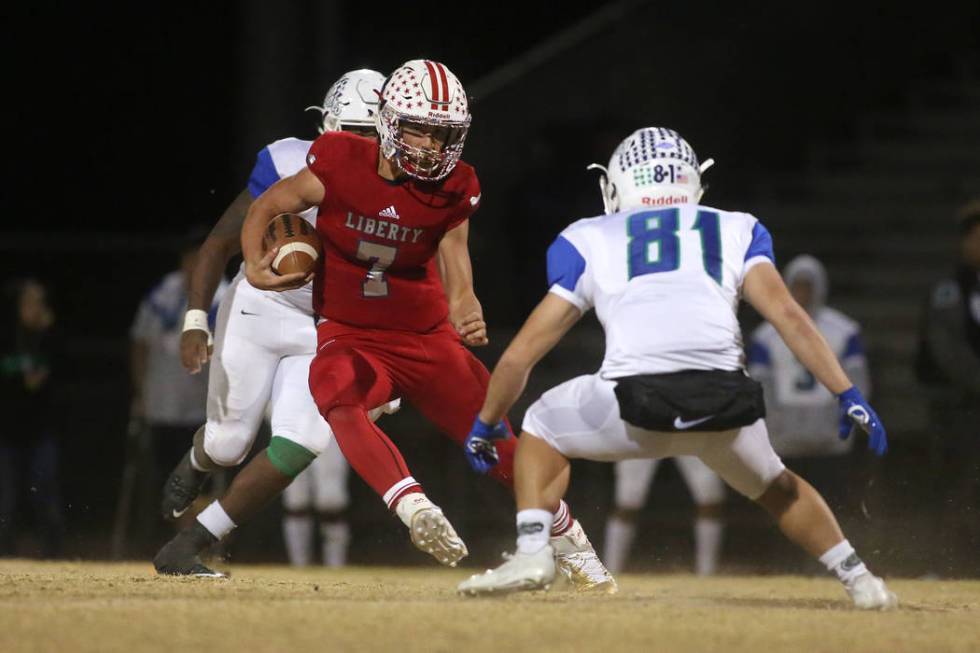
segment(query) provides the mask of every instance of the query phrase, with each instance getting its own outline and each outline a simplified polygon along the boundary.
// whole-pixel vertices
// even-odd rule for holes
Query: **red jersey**
[[[377,175],[379,148],[375,141],[343,132],[326,132],[314,141],[307,156],[307,165],[325,186],[325,196],[319,208],[316,227],[325,251],[316,273],[314,285],[314,310],[324,318],[360,327],[427,332],[447,318],[448,306],[434,257],[443,234],[465,220],[478,208],[481,192],[474,169],[460,160],[449,176],[440,182],[424,182],[410,178],[392,182]]]

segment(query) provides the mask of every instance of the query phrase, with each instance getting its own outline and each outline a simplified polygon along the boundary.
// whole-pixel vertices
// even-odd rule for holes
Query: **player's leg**
[[[517,553],[497,569],[473,576],[459,585],[459,590],[468,595],[542,588],[551,583],[558,568],[575,582],[577,575],[588,576],[590,587],[611,593],[617,590],[615,581],[589,546],[591,557],[570,550],[564,554],[571,560],[563,561],[562,548],[566,538],[546,538],[547,525],[553,520],[552,508],[564,495],[569,479],[569,457],[584,457],[596,460],[613,460],[618,452],[630,449],[630,444],[620,444],[625,438],[611,384],[593,375],[575,378],[547,392],[529,408],[525,417],[515,461],[516,498],[518,510],[517,524],[519,543]],[[556,565],[550,567],[544,558],[556,556]],[[612,442],[609,456],[605,451],[607,441]],[[568,572],[561,568],[567,564]]]
[[[329,567],[340,567],[346,565],[349,545],[351,540],[350,527],[347,520],[347,511],[349,504],[348,478],[349,467],[337,443],[332,443],[313,463],[308,470],[313,480],[313,503],[321,535],[323,564]]]
[[[501,565],[482,574],[473,575],[458,586],[460,593],[474,595],[513,592],[548,588],[556,576],[556,552],[550,544],[550,527],[555,515],[546,507],[558,504],[567,489],[570,473],[569,460],[542,439],[524,431],[519,440],[514,468],[515,486],[517,541],[516,551]]]
[[[716,572],[720,555],[723,531],[722,510],[725,493],[723,481],[696,456],[677,456],[674,460],[691,493],[696,509],[696,515],[694,527],[695,555],[695,570],[698,575],[711,575]]]
[[[649,489],[656,471],[658,461],[653,459],[631,459],[615,463],[614,470],[615,475],[614,510],[606,525],[603,559],[610,573],[618,573],[622,571],[628,559],[629,551],[635,538],[636,526],[640,511],[646,502]]]
[[[283,539],[290,564],[296,566],[307,566],[313,563],[313,547],[315,538],[314,527],[315,522],[313,510],[313,486],[314,482],[313,471],[316,460],[309,467],[298,475],[285,489],[282,494],[283,516],[282,523]]]
[[[159,552],[153,561],[159,573],[169,574],[210,575],[197,557],[207,546],[224,538],[235,528],[249,520],[271,500],[280,494],[312,461],[330,442],[330,431],[314,408],[309,396],[307,378],[310,355],[285,356],[278,363],[270,395],[272,436],[268,447],[254,457],[234,478],[226,493],[206,507],[198,516],[194,525],[180,533]]]
[[[490,376],[489,371],[470,351],[461,344],[457,335],[448,327],[424,337],[424,351],[427,359],[406,361],[397,370],[399,386],[404,387],[406,396],[421,413],[461,447],[485,398]],[[550,531],[552,537],[568,536],[580,546],[592,548],[580,524],[573,516],[567,503],[561,497],[553,508],[554,518]],[[513,462],[517,444],[516,437],[495,443],[500,462],[488,473],[494,479],[511,489],[514,482]]]
[[[833,514],[820,495],[810,484],[786,468],[772,449],[763,419],[732,433],[688,434],[701,441],[698,456],[737,491],[758,503],[770,513],[783,533],[792,541],[820,561],[841,580],[857,607],[883,609],[894,607],[897,603],[895,595],[888,590],[881,579],[871,574],[844,536]],[[674,436],[679,443],[682,436]]]
[[[270,302],[263,302],[260,310],[251,305],[248,315],[241,313],[250,294],[242,291],[240,283],[229,290],[219,309],[213,354],[209,367],[207,411],[207,422],[194,434],[192,447],[169,475],[164,487],[161,509],[165,519],[176,519],[191,505],[210,473],[221,467],[232,467],[240,463],[251,449],[270,395],[275,374],[281,354],[274,345],[279,331],[281,308]]]
[[[329,322],[321,325],[318,336],[322,344],[310,370],[310,387],[320,412],[328,421],[344,456],[356,473],[371,486],[408,528],[414,545],[443,563],[453,566],[469,552],[441,510],[426,497],[421,486],[411,475],[402,455],[389,437],[370,420],[368,409],[387,403],[392,395],[393,386],[389,375],[390,369],[382,359],[381,355],[396,353],[401,347],[415,348],[414,338],[406,335],[402,343],[397,333],[391,333],[385,343],[376,343],[368,337],[360,338],[358,334],[345,334]]]

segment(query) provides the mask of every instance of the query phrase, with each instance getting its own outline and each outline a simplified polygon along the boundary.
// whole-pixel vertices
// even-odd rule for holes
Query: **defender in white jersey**
[[[304,563],[312,557],[312,519],[308,515],[311,504],[336,516],[347,506],[347,466],[337,446],[329,447],[332,433],[313,402],[308,383],[309,365],[315,353],[316,340],[311,281],[295,274],[294,289],[279,292],[254,289],[240,270],[219,307],[212,359],[209,333],[200,308],[208,303],[229,259],[239,252],[241,226],[250,203],[278,180],[302,170],[311,141],[287,137],[260,150],[247,187],[227,209],[208,237],[194,271],[181,346],[181,360],[190,373],[196,373],[211,359],[206,424],[195,434],[193,445],[165,484],[162,506],[164,518],[175,519],[189,507],[209,473],[216,468],[239,465],[250,450],[267,409],[273,435],[265,455],[255,457],[267,468],[262,479],[239,473],[225,497],[212,503],[198,517],[197,523],[163,548],[154,561],[159,573],[205,575],[212,574],[182,542],[223,538],[240,521],[298,477],[298,486],[285,495],[287,515],[284,525],[291,560]],[[345,74],[331,87],[320,110],[323,116],[322,131],[342,129],[374,138],[375,111],[384,76],[372,70],[356,70]],[[343,563],[350,534],[345,521],[327,518],[322,525],[325,552],[333,563]],[[319,475],[301,474],[318,456]],[[398,400],[376,410],[373,417],[396,410]],[[314,225],[316,212],[312,209],[300,215]]]
[[[504,565],[460,583],[461,593],[480,594],[547,587],[556,575],[547,533],[552,516],[544,507],[555,504],[568,487],[570,457],[605,461],[695,455],[737,491],[759,503],[774,516],[783,533],[837,574],[858,608],[887,608],[896,605],[895,596],[865,567],[843,535],[833,515],[813,487],[784,467],[767,438],[761,388],[744,373],[737,305],[743,294],[776,328],[813,375],[839,397],[844,437],[855,424],[871,432],[871,446],[879,455],[886,451],[886,434],[877,416],[848,378],[804,310],[792,298],[775,269],[771,237],[751,214],[724,211],[697,204],[702,192],[698,162],[691,147],[673,130],[650,128],[635,131],[613,154],[604,191],[611,215],[578,221],[564,231],[548,251],[549,290],[495,367],[486,399],[467,442],[469,447],[492,461],[500,421],[522,392],[531,369],[588,309],[594,307],[606,333],[606,356],[598,373],[573,379],[545,393],[526,413],[515,463],[518,517],[517,551]]]

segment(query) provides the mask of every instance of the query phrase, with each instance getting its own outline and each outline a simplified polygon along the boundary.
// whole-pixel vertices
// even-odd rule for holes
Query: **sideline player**
[[[556,573],[548,539],[541,534],[552,518],[550,509],[565,492],[569,478],[569,457],[599,460],[696,455],[733,487],[769,511],[785,535],[836,573],[858,608],[890,608],[898,602],[881,579],[871,574],[842,533],[831,511],[812,485],[785,468],[767,440],[761,387],[745,374],[736,310],[742,294],[778,331],[806,367],[839,398],[842,438],[857,424],[870,433],[870,447],[880,456],[887,450],[886,432],[874,412],[851,382],[804,309],[793,300],[775,268],[771,237],[754,216],[701,206],[700,170],[694,151],[675,131],[650,127],[635,132],[614,151],[603,186],[613,214],[572,223],[548,249],[549,292],[532,313],[495,368],[486,399],[475,422],[475,432],[499,422],[523,390],[529,371],[593,305],[606,333],[606,355],[599,373],[575,378],[545,393],[526,413],[515,466],[517,497],[517,551],[504,565],[460,583],[461,593],[480,594],[547,587]]]
[[[471,118],[462,84],[442,63],[416,59],[403,64],[385,81],[377,123],[380,145],[341,133],[326,133],[315,141],[307,157],[308,168],[274,185],[251,206],[241,237],[247,276],[253,285],[267,289],[287,288],[296,281],[276,275],[269,267],[275,252],[262,253],[260,237],[273,216],[319,206],[317,229],[324,243],[324,262],[315,275],[314,300],[319,317],[317,354],[310,370],[310,386],[322,415],[327,419],[349,463],[409,528],[413,544],[445,564],[455,565],[468,551],[442,511],[426,497],[393,442],[368,419],[367,410],[397,394],[410,400],[429,420],[462,446],[485,391],[490,373],[463,345],[484,345],[487,341],[482,309],[473,290],[468,244],[469,218],[479,204],[481,193],[474,169],[460,159]],[[615,584],[561,499],[549,507],[555,514],[546,531],[554,536],[559,566],[579,588],[615,589]],[[509,486],[512,482],[512,458],[516,440],[507,433],[491,475]],[[491,467],[481,454],[464,447],[464,454],[479,472]],[[446,286],[443,291],[437,268],[443,268]]]
[[[308,371],[315,349],[312,284],[307,283],[285,292],[267,292],[250,285],[243,271],[237,275],[219,309],[209,381],[207,421],[195,434],[193,445],[169,477],[164,488],[162,508],[165,518],[175,519],[190,506],[208,475],[217,468],[237,466],[249,453],[268,404],[272,435],[266,457],[277,474],[277,493],[323,452],[320,464],[328,470],[316,478],[333,507],[342,508],[347,504],[346,467],[338,447],[329,447],[331,432],[316,408],[309,391]],[[239,252],[241,228],[251,202],[276,181],[303,168],[310,142],[290,137],[271,144],[260,151],[247,186],[226,210],[202,247],[191,277],[188,309],[181,341],[181,360],[188,372],[199,373],[210,357],[210,336],[203,307],[208,305],[231,257]],[[373,70],[354,70],[343,75],[328,91],[322,111],[323,131],[344,131],[374,137],[374,122],[383,75]],[[212,572],[191,557],[181,556],[164,547],[153,562],[161,573],[206,575]],[[309,506],[292,492],[286,495],[287,551],[303,555],[302,549],[311,547],[311,534],[290,523],[289,508]],[[216,534],[225,526],[216,500],[199,515],[194,528]],[[346,549],[347,531],[335,521],[324,523],[326,540]],[[315,211],[302,215],[308,222],[315,223]],[[397,407],[388,405],[384,410],[389,413]]]
[[[621,460],[615,463],[614,511],[607,521],[602,559],[612,574],[620,573],[626,565],[636,532],[638,519],[647,499],[649,490],[661,461],[650,458]],[[694,522],[695,572],[699,575],[713,575],[717,570],[723,536],[722,508],[725,496],[724,483],[716,473],[695,456],[677,456],[672,459],[686,484],[696,507],[696,517]]]

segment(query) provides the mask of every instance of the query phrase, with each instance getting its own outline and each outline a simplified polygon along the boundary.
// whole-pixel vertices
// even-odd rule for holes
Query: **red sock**
[[[400,452],[391,440],[369,419],[365,410],[358,406],[345,405],[332,408],[326,418],[347,461],[363,480],[368,483],[377,494],[383,498],[389,509],[393,509],[401,497],[412,492],[422,492],[422,488],[412,477]]]
[[[574,519],[571,514],[568,504],[563,500],[561,500],[558,509],[554,514],[553,522],[551,528],[551,536],[553,537],[561,535],[571,528]]]

